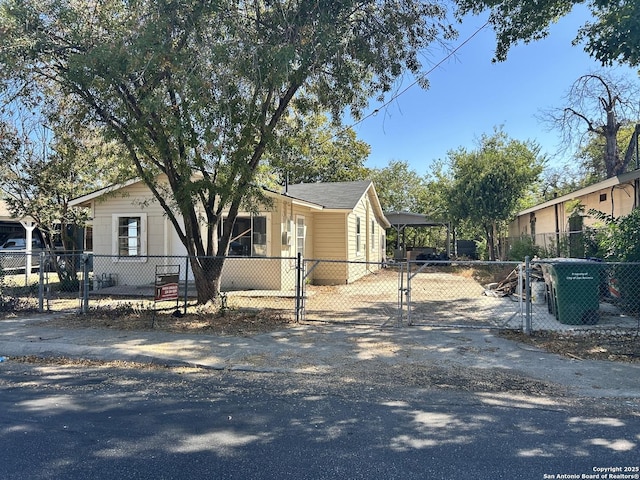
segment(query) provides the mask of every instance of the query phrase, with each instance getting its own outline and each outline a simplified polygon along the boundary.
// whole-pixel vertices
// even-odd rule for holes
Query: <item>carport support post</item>
[[[25,247],[26,251],[25,266],[25,285],[28,282],[28,278],[32,271],[32,259],[33,237],[33,232],[37,226],[33,220],[28,220],[24,219],[20,221],[25,229]],[[41,263],[40,268],[41,270],[43,268]]]
[[[531,307],[531,292],[530,288],[531,280],[531,273],[530,260],[529,256],[525,256],[525,300],[526,310],[525,319],[523,327],[523,330],[526,335],[531,335],[531,314],[532,316]]]

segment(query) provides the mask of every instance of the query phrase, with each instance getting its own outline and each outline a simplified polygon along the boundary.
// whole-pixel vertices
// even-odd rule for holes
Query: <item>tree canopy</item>
[[[369,144],[357,139],[354,129],[332,124],[325,114],[314,114],[307,115],[291,115],[284,121],[274,148],[265,155],[270,173],[275,174],[280,185],[286,182],[292,183],[335,182],[362,180],[367,177],[368,171],[363,165],[370,153]]]
[[[625,172],[631,158],[625,155],[626,146],[621,149],[618,144],[620,140],[619,133],[624,126],[630,125],[637,113],[638,84],[616,78],[606,73],[589,73],[581,76],[573,83],[566,96],[566,105],[561,109],[547,113],[548,120],[561,131],[567,146],[574,143],[583,148],[590,143],[592,148],[600,144],[599,151],[595,152],[601,159],[602,171],[605,179]]]
[[[497,37],[497,45],[495,55],[496,60],[501,61],[505,60],[511,46],[521,41],[527,42],[548,36],[550,25],[571,11],[575,5],[584,4],[581,0],[457,0],[460,16],[470,13],[478,14],[486,9],[490,10],[489,21],[495,29]],[[640,4],[635,0],[621,0],[614,2],[606,0],[594,0],[588,3],[594,19],[585,23],[576,33],[574,44],[584,43],[586,52],[604,65],[611,65],[616,62],[634,67],[640,65],[640,30],[637,25],[640,14]]]
[[[288,110],[293,107],[299,112],[327,111],[338,119],[346,106],[357,119],[371,96],[385,97],[398,77],[408,70],[419,76],[422,56],[431,43],[453,37],[454,31],[446,22],[444,5],[435,0],[346,0],[253,2],[224,0],[0,0],[0,85],[34,100],[64,98],[73,108],[74,119],[104,126],[109,137],[125,146],[130,164],[151,190],[189,253],[200,303],[217,297],[223,258],[228,249],[234,219],[246,198],[259,194],[253,182],[264,155],[274,144]],[[215,237],[224,212],[227,217],[220,239]]]
[[[425,179],[411,169],[407,161],[392,160],[387,167],[372,170],[369,175],[374,182],[383,210],[388,211],[403,211],[415,213],[424,213],[424,206],[421,200],[425,194],[426,186]]]
[[[3,161],[0,167],[0,189],[9,211],[14,218],[30,217],[35,221],[50,255],[55,256],[60,255],[60,246],[65,253],[81,251],[82,245],[76,243],[77,237],[73,235],[74,228],[83,226],[87,219],[87,212],[70,206],[70,201],[74,198],[106,185],[117,179],[120,152],[117,144],[96,141],[99,135],[79,125],[67,122],[65,118],[50,112],[47,117],[11,105],[12,124],[2,123],[0,136],[3,140],[0,147],[0,155]],[[73,254],[64,256],[64,262],[53,262],[63,286],[73,288],[76,281],[78,256]]]
[[[465,221],[480,227],[487,244],[490,260],[496,259],[496,244],[499,231],[521,207],[520,202],[527,192],[533,188],[543,168],[544,159],[540,154],[540,147],[532,142],[524,142],[511,139],[501,129],[492,135],[482,135],[477,150],[469,151],[463,148],[449,152],[448,171],[444,173],[445,179],[443,197],[451,220],[459,222]]]

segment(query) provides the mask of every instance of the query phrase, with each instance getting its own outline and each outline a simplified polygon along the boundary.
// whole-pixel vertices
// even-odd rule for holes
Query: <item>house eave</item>
[[[640,178],[640,169],[635,170],[622,174],[583,188],[529,208],[519,212],[516,216],[521,216],[536,212],[545,208],[546,208],[582,197],[605,189],[609,189],[619,185],[625,184],[636,179]]]
[[[387,229],[391,227],[391,222],[387,219],[380,203],[374,183],[370,181],[369,189],[368,187],[367,191],[372,190],[373,192],[373,198],[377,201],[373,202],[374,204],[374,209],[378,217],[383,228]]]
[[[122,183],[113,184],[80,197],[75,198],[69,201],[69,205],[73,207],[84,207],[88,206],[95,200],[106,194],[111,193],[134,184],[140,182],[140,179],[132,179]]]

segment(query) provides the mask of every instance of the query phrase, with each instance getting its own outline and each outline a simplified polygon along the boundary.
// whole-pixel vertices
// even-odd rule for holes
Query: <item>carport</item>
[[[446,227],[446,254],[450,258],[450,223],[433,220],[422,214],[406,212],[385,212],[384,214],[397,233],[397,239],[396,248],[394,254],[394,259],[402,259],[406,258],[406,239],[405,232],[408,227],[414,228],[421,227]]]
[[[1,230],[6,230],[6,232],[15,231],[14,226],[21,225],[24,229],[24,235],[19,235],[25,237],[26,241],[26,251],[27,271],[30,271],[31,265],[31,253],[33,233],[36,227],[36,223],[33,218],[27,217],[17,220],[13,217],[11,215],[8,209],[6,202],[0,199],[0,224],[7,227]]]

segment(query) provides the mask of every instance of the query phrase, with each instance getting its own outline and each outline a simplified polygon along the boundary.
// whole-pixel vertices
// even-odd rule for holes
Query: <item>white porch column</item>
[[[35,221],[31,220],[26,220],[24,219],[19,222],[25,227],[26,235],[25,240],[26,246],[26,253],[25,274],[31,273],[32,269],[32,248],[33,232],[36,227]]]

